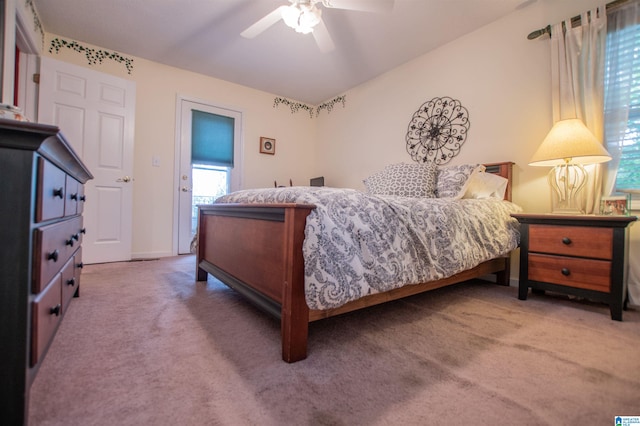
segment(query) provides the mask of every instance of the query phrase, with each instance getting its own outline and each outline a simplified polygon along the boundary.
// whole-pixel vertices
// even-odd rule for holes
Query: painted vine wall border
[[[32,15],[34,28],[36,31],[40,33],[41,37],[41,47],[45,46],[44,45],[45,37],[45,33],[38,14],[34,4],[33,5],[33,0],[25,0],[25,4],[27,8],[28,8]]]
[[[323,109],[330,113],[336,104],[341,103],[344,109],[346,102],[346,95],[342,95],[323,103],[315,107],[303,103],[292,101],[282,97],[275,97],[273,107],[276,108],[281,104],[289,106],[292,114],[302,111],[307,111],[310,118],[317,117]]]
[[[133,70],[133,64],[134,60],[131,58],[125,57],[116,52],[105,50],[87,47],[75,41],[70,41],[57,37],[51,40],[49,52],[58,54],[62,48],[67,48],[79,53],[84,54],[87,60],[89,65],[101,64],[106,58],[125,65],[128,74],[131,75]]]

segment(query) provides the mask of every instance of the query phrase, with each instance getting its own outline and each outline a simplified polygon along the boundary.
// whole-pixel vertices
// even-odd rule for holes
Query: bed
[[[369,281],[364,290],[346,290],[338,288],[329,272],[337,268],[327,264],[332,260],[317,253],[339,249],[351,254],[354,249],[327,244],[323,233],[335,234],[342,231],[327,228],[319,217],[325,209],[321,203],[301,202],[297,200],[316,200],[323,194],[331,197],[332,204],[348,203],[340,197],[363,199],[367,203],[381,204],[386,212],[398,210],[427,227],[433,227],[439,236],[447,234],[440,222],[430,224],[416,214],[420,200],[406,197],[404,193],[388,196],[371,196],[359,191],[309,187],[305,189],[287,188],[241,191],[219,200],[215,204],[199,206],[196,260],[196,280],[205,282],[210,274],[247,298],[259,307],[280,320],[281,328],[282,360],[291,363],[307,358],[308,323],[322,319],[476,278],[495,274],[497,284],[509,285],[510,259],[509,254],[518,244],[517,220],[510,220],[510,213],[520,209],[511,203],[512,162],[479,165],[486,175],[500,176],[505,183],[500,199],[487,207],[480,208],[480,200],[456,200],[453,204],[464,205],[466,210],[458,216],[469,216],[468,211],[489,210],[505,217],[505,242],[492,242],[493,238],[474,230],[464,231],[457,229],[456,234],[468,232],[483,253],[486,247],[493,247],[489,259],[479,258],[467,265],[467,255],[451,254],[449,261],[464,269],[452,274],[419,264],[414,260],[426,258],[430,251],[438,254],[438,248],[422,237],[414,237],[425,244],[418,249],[408,248],[404,239],[414,232],[395,229],[394,238],[402,247],[401,253],[387,254],[375,261],[378,242],[371,242],[371,232],[341,223],[361,215],[360,210],[346,210],[350,214],[333,213],[333,220],[348,228],[344,234],[352,237],[367,252],[350,255],[349,259],[365,269],[356,279],[351,265],[341,272],[335,281]],[[457,216],[442,199],[432,203],[439,205],[438,221]],[[404,256],[405,252],[411,254],[416,266],[404,267],[396,258]],[[373,212],[377,224],[384,227],[390,220]],[[402,283],[379,283],[386,274]],[[376,184],[374,175],[364,181],[368,189]],[[502,229],[484,230],[492,234],[503,233]],[[410,201],[397,207],[396,199]],[[381,182],[390,182],[387,174]],[[405,189],[412,190],[410,185],[401,185]],[[375,211],[375,206],[363,210]]]

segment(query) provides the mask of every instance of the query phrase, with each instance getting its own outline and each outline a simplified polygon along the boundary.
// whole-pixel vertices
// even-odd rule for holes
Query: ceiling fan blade
[[[280,6],[265,16],[243,31],[240,35],[245,38],[249,38],[250,39],[255,37],[279,21],[282,17],[282,11],[290,6]]]
[[[327,53],[335,49],[334,43],[322,19],[320,19],[319,23],[314,27],[312,33],[315,40],[319,48],[322,53]]]
[[[380,13],[387,12],[391,12],[394,6],[394,0],[325,0],[321,3],[327,8],[342,9],[371,12],[376,12]]]

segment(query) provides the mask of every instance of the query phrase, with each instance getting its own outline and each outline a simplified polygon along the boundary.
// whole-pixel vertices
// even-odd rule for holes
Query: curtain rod
[[[551,37],[551,25],[547,25],[545,28],[539,29],[532,32],[526,37],[530,40],[536,39],[548,33]],[[609,11],[613,10],[618,7],[632,0],[616,0],[606,4],[606,10]],[[571,24],[573,28],[581,24],[581,16],[578,15],[571,18]]]

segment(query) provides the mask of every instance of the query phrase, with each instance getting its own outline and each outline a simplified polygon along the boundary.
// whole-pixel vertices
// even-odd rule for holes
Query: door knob
[[[185,186],[184,185],[181,189],[182,192],[190,192],[191,190],[191,189]]]
[[[128,176],[124,176],[123,178],[119,178],[115,181],[119,182],[123,182],[127,183],[131,181],[132,179]]]

